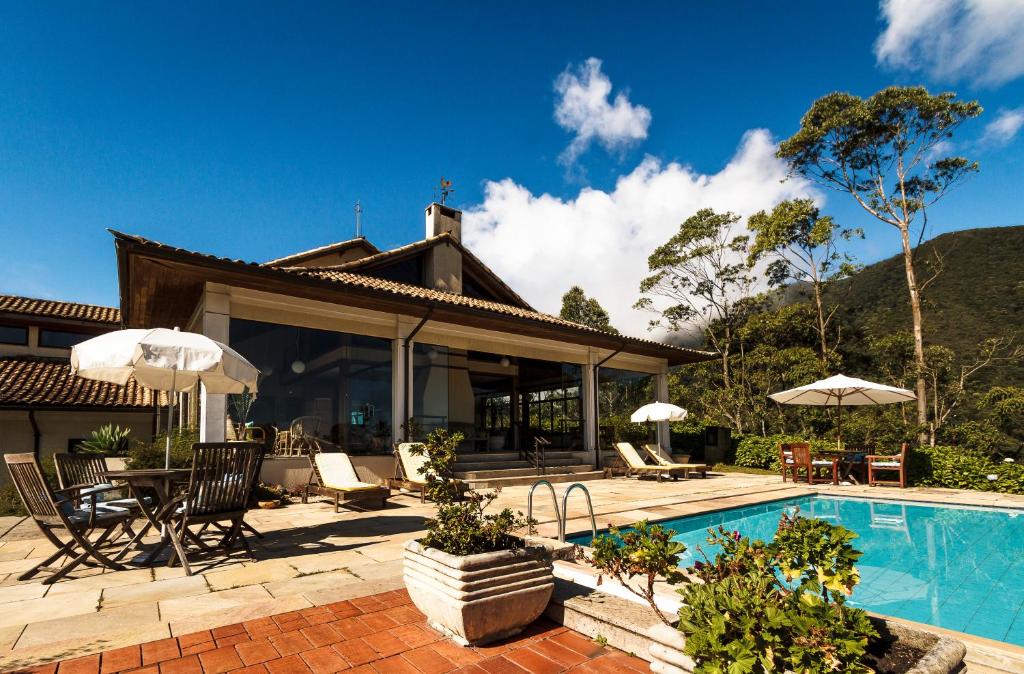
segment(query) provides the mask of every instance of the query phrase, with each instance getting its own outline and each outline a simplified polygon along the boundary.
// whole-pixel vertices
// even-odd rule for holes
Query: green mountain
[[[915,266],[920,284],[934,276],[922,292],[925,343],[945,345],[958,353],[973,353],[985,338],[1000,336],[1016,338],[1018,344],[1024,342],[1024,226],[972,229],[943,234],[923,243],[916,251]],[[845,346],[856,350],[868,337],[912,329],[903,258],[899,255],[867,266],[854,276],[838,284],[830,293],[830,299],[840,304]],[[1010,367],[990,371],[981,379],[992,385],[1009,384],[1024,385],[1024,362]]]

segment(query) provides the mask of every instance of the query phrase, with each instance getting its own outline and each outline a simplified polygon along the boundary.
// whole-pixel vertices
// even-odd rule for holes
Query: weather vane
[[[448,197],[455,191],[452,187],[452,180],[447,180],[442,176],[439,184],[440,202],[441,205],[445,205]]]

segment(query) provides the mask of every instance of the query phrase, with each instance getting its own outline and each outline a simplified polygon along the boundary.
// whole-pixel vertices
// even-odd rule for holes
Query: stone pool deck
[[[51,548],[32,523],[16,518],[0,518],[0,672],[203,632],[218,627],[303,611],[402,589],[402,547],[408,539],[419,537],[434,508],[412,496],[395,495],[385,511],[335,513],[326,502],[294,503],[278,510],[254,511],[247,519],[266,536],[262,539],[251,539],[258,562],[239,553],[228,559],[199,561],[192,577],[185,577],[179,567],[158,566],[113,572],[85,568],[48,587],[37,580],[17,581],[17,575],[47,555]],[[678,482],[618,479],[589,482],[598,527],[698,513],[810,493],[808,486],[782,482],[778,476],[731,473]],[[816,486],[815,491],[938,502],[1024,508],[1024,497],[946,490]],[[556,530],[548,493],[536,491],[534,506],[540,534],[553,536]],[[590,531],[582,494],[570,496],[568,532]],[[494,506],[526,510],[527,487],[505,489]],[[976,642],[975,647],[998,651],[1002,644]],[[1020,654],[1024,664],[1024,649],[1007,648],[1010,655]],[[1020,669],[978,669],[970,671],[1024,671]]]

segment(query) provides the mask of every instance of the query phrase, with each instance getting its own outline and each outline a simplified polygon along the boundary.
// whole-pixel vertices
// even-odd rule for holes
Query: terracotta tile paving
[[[427,627],[423,615],[412,606],[405,590],[400,590],[249,621],[21,670],[20,674],[218,674],[225,672],[249,674],[404,674],[548,674],[602,672],[629,674],[648,671],[647,662],[599,645],[578,634],[542,619],[511,640],[479,648],[462,648]]]

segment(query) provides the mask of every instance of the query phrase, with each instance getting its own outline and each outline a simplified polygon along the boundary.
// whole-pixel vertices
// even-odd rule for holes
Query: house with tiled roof
[[[155,411],[152,392],[132,382],[123,387],[74,377],[70,370],[69,358],[71,346],[92,337],[121,327],[121,316],[118,308],[0,294],[0,452],[37,452],[45,457],[54,451],[70,451],[93,430],[104,424],[112,423],[131,428],[135,437],[148,440],[152,437]]]
[[[246,418],[232,420],[261,427],[269,438],[296,427],[321,442],[340,447],[379,474],[391,471],[392,444],[443,427],[463,433],[458,470],[470,478],[501,470],[505,477],[535,472],[539,448],[547,465],[569,472],[593,472],[603,464],[597,448],[608,429],[602,424],[603,386],[630,392],[626,405],[667,398],[669,367],[709,359],[712,354],[594,329],[536,310],[461,243],[462,212],[435,202],[425,209],[425,238],[393,250],[382,250],[360,237],[256,262],[224,258],[114,231],[119,273],[122,319],[125,327],[182,327],[229,344],[261,370],[259,394]],[[200,400],[200,435],[208,441],[222,440],[233,410],[224,396],[209,395]],[[668,426],[663,424],[661,441],[668,443]]]

